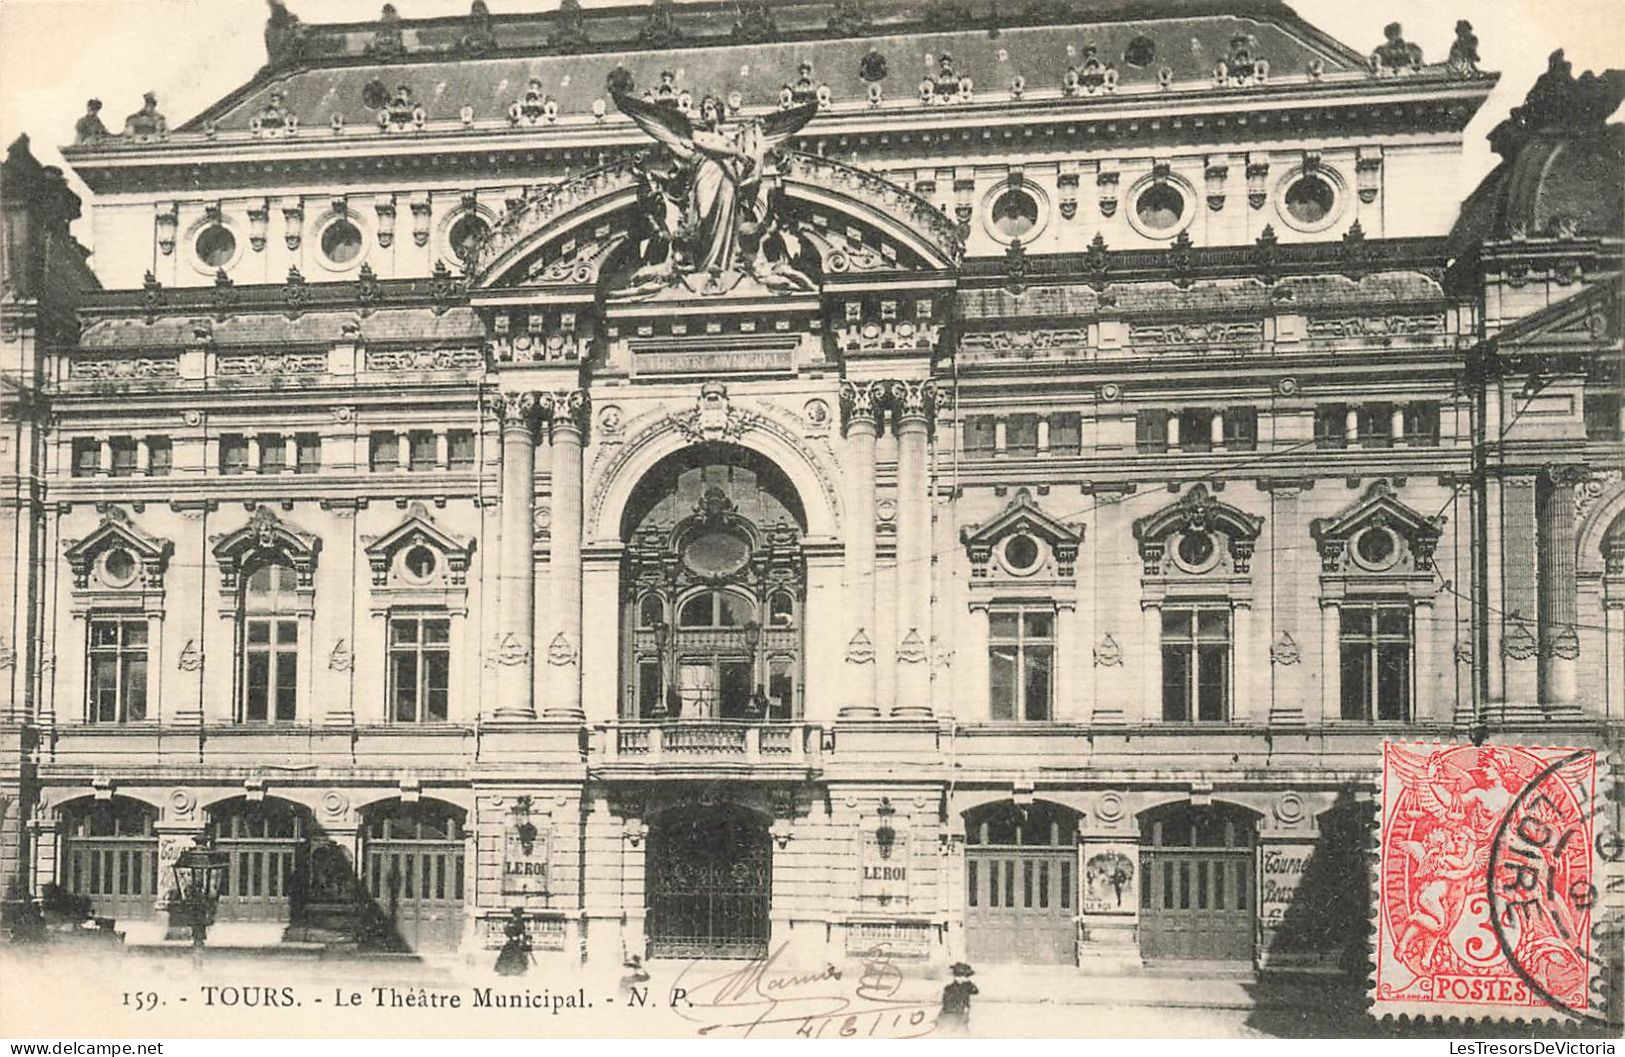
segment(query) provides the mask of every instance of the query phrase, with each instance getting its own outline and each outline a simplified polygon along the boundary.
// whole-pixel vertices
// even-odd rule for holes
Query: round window
[[[360,255],[362,244],[361,232],[354,224],[345,219],[339,219],[330,224],[323,232],[320,240],[322,253],[332,263],[341,265],[350,263]]]
[[[694,538],[682,550],[682,560],[689,570],[702,577],[719,577],[731,575],[743,567],[750,559],[750,548],[748,542],[733,533],[722,531],[709,531]]]
[[[103,569],[107,580],[111,583],[122,586],[131,582],[135,576],[137,564],[134,558],[126,549],[115,549],[108,552],[103,561]]]
[[[1142,35],[1136,37],[1131,40],[1124,51],[1123,60],[1127,65],[1137,67],[1145,67],[1150,65],[1155,59],[1156,50],[1154,42],[1148,37]]]
[[[1024,237],[1038,225],[1039,207],[1033,196],[1022,190],[1010,187],[997,196],[991,206],[991,222],[995,231],[1006,240]]]
[[[1383,528],[1371,528],[1360,534],[1355,543],[1356,553],[1364,564],[1374,567],[1383,567],[1393,563],[1397,553],[1397,544],[1392,533]]]
[[[1215,549],[1212,537],[1206,533],[1188,532],[1182,534],[1177,545],[1176,553],[1181,563],[1188,567],[1197,568],[1203,567],[1213,558]]]
[[[1149,230],[1162,231],[1171,229],[1178,225],[1185,211],[1185,197],[1171,184],[1159,183],[1149,187],[1139,196],[1135,206],[1136,214],[1142,225]]]
[[[195,248],[198,259],[204,264],[212,268],[221,268],[230,263],[235,254],[237,242],[232,233],[222,225],[216,224],[204,229],[198,236],[195,243]]]
[[[437,562],[435,554],[427,548],[422,546],[416,546],[409,550],[404,559],[404,566],[409,576],[420,583],[427,580],[435,573]]]
[[[449,240],[452,250],[460,260],[467,261],[489,232],[489,225],[478,215],[470,213],[461,217],[452,225],[449,235]]]
[[[1310,174],[1305,174],[1291,184],[1285,192],[1284,203],[1288,215],[1300,225],[1309,226],[1320,224],[1329,216],[1335,203],[1335,193],[1331,185],[1323,178]]]
[[[1004,547],[1005,562],[1013,572],[1025,572],[1034,568],[1038,563],[1040,555],[1039,547],[1032,537],[1023,534],[1010,537]]]

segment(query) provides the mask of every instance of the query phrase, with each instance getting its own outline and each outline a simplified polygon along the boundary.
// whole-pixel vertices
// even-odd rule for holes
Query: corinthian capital
[[[505,428],[521,428],[528,429],[532,427],[536,410],[538,405],[537,394],[529,391],[501,391],[487,394],[486,406],[502,423]]]
[[[578,431],[585,432],[589,410],[589,403],[587,394],[584,390],[575,389],[557,391],[541,394],[543,414],[552,424],[554,428],[573,428]]]
[[[947,401],[934,380],[924,379],[919,381],[899,380],[890,383],[890,396],[899,419],[912,418],[922,418],[930,422],[939,406],[945,406]]]
[[[886,396],[886,384],[872,381],[858,382],[843,380],[840,384],[840,401],[844,419],[849,423],[854,419],[867,419],[872,423],[876,413],[883,404]]]

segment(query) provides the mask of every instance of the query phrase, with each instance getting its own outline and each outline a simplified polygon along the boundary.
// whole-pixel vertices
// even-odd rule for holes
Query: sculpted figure
[[[81,144],[107,137],[110,133],[98,115],[103,105],[100,99],[94,98],[88,100],[86,113],[75,124],[75,142]]]
[[[719,292],[723,273],[734,271],[759,273],[764,252],[769,255],[790,245],[774,218],[776,174],[771,153],[812,118],[818,109],[815,101],[734,125],[722,124],[723,104],[712,96],[703,99],[694,120],[677,108],[640,100],[615,92],[615,105],[668,150],[676,165],[669,174],[650,168],[648,178],[659,193],[646,196],[656,208],[657,228],[668,232],[680,258],[672,265],[709,274],[712,292]],[[645,264],[667,265],[665,258]]]

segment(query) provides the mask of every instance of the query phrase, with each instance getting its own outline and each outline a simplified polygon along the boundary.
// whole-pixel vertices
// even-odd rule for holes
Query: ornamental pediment
[[[1173,503],[1150,515],[1136,520],[1132,528],[1147,576],[1159,576],[1174,572],[1199,575],[1229,567],[1235,574],[1247,574],[1264,519],[1217,499],[1199,483]]]
[[[451,533],[442,528],[422,503],[412,503],[403,521],[379,537],[361,537],[375,586],[388,586],[392,581],[419,586],[430,581],[442,579],[459,586],[464,582],[474,544],[472,538]]]
[[[973,578],[987,578],[995,569],[999,576],[1027,577],[1042,572],[1047,565],[1056,577],[1069,578],[1074,575],[1075,565],[1084,530],[1082,526],[1063,522],[1045,512],[1027,488],[1020,488],[1003,510],[979,526],[962,530],[961,538],[970,560]]]
[[[168,561],[173,551],[172,541],[154,536],[144,531],[132,521],[128,513],[117,507],[108,507],[99,525],[82,539],[66,541],[65,557],[69,563],[75,588],[88,588],[94,578],[98,587],[117,589],[137,585],[155,589],[162,588]]]
[[[1310,527],[1321,556],[1323,573],[1426,572],[1432,570],[1433,554],[1443,526],[1443,517],[1426,517],[1401,501],[1388,483],[1379,481],[1372,485],[1362,497],[1336,517],[1315,519]]]
[[[279,518],[268,506],[257,507],[246,524],[232,532],[213,538],[213,552],[219,564],[224,592],[234,591],[244,570],[260,561],[277,561],[291,566],[297,575],[299,590],[312,590],[314,568],[321,545],[321,538]]]

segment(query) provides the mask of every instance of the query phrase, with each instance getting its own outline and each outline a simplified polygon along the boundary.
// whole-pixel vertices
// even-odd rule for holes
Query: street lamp
[[[228,865],[228,854],[214,849],[212,837],[206,835],[199,838],[193,846],[182,851],[172,866],[176,887],[176,899],[190,928],[193,947],[202,948],[221,890],[221,883]]]

